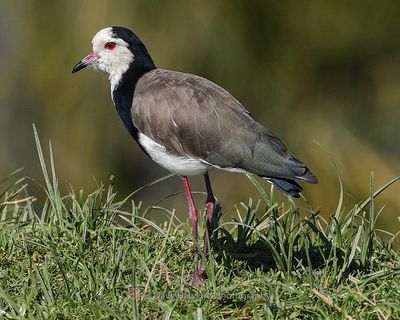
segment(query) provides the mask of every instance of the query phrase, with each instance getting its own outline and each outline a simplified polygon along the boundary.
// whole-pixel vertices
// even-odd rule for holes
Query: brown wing
[[[139,131],[155,141],[165,146],[168,152],[178,155],[188,155],[199,158],[212,165],[224,169],[238,169],[247,171],[261,176],[300,179],[312,182],[315,178],[304,165],[289,152],[282,141],[252,118],[247,110],[230,94],[225,90],[207,79],[189,74],[157,69],[144,75],[139,81],[136,87],[132,108],[132,120]]]

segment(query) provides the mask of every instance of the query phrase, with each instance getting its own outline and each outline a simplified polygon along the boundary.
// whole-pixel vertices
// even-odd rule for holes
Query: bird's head
[[[112,86],[118,84],[121,79],[122,75],[130,69],[134,69],[140,72],[145,72],[155,68],[154,64],[151,58],[142,42],[133,32],[126,28],[114,26],[102,29],[96,33],[92,40],[92,52],[75,65],[72,71],[74,73],[86,67],[90,67],[96,70],[107,72]]]

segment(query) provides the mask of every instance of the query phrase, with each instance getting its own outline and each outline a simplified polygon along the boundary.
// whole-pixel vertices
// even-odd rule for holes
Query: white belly
[[[165,147],[157,143],[145,135],[139,132],[139,142],[150,156],[155,162],[169,171],[178,175],[183,176],[187,176],[204,174],[208,170],[212,168],[198,159],[187,156],[179,156],[173,155],[167,152]]]

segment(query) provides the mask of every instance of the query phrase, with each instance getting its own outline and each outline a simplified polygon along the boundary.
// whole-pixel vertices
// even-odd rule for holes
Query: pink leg
[[[207,257],[208,251],[208,246],[211,241],[211,236],[213,233],[215,229],[215,204],[216,202],[212,191],[208,173],[207,172],[204,176],[207,192],[207,198],[205,204],[206,204],[207,214],[207,232],[206,230],[204,231],[203,248],[203,254],[206,260]],[[205,275],[205,269],[203,266],[200,270],[200,276],[204,277]]]
[[[192,229],[194,238],[194,265],[193,284],[198,287],[202,282],[199,274],[198,265],[198,230],[197,223],[198,221],[197,212],[192,195],[188,181],[187,177],[185,175],[183,178],[183,182],[186,196],[189,208],[189,219],[192,225]]]

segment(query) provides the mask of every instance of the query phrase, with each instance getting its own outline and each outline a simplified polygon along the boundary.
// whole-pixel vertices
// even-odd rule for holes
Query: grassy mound
[[[207,269],[208,277],[199,288],[192,287],[191,282],[193,241],[188,223],[180,221],[173,211],[157,207],[168,216],[168,223],[160,226],[148,219],[148,212],[154,208],[144,208],[131,200],[133,194],[119,201],[113,188],[113,179],[87,196],[81,189],[60,195],[52,156],[48,170],[37,138],[39,155],[45,182],[46,201],[39,203],[25,191],[26,184],[21,180],[11,183],[12,178],[1,182],[0,191],[0,317],[8,318],[95,319],[105,318],[170,319],[192,318],[199,319],[246,319],[257,318],[280,319],[375,319],[400,318],[400,260],[393,246],[396,236],[386,234],[386,241],[382,240],[383,231],[377,230],[375,225],[378,214],[374,206],[374,198],[398,179],[394,179],[377,191],[373,190],[373,175],[371,179],[371,192],[365,201],[346,211],[342,208],[343,191],[340,196],[336,212],[327,220],[311,208],[302,210],[307,218],[300,218],[300,210],[293,202],[277,203],[271,194],[264,191],[254,177],[248,176],[259,191],[261,200],[238,205],[236,220],[224,221],[219,207],[219,227],[211,241],[215,248],[208,258]]]

